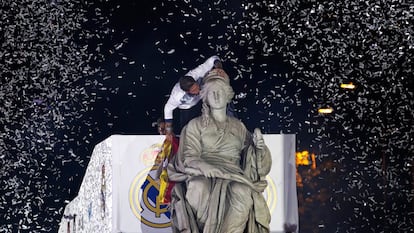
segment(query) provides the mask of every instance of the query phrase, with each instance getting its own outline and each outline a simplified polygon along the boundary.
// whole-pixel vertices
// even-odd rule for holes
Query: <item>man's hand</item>
[[[165,135],[165,122],[161,121],[163,122],[158,122],[157,127],[158,129],[158,133],[161,135]]]
[[[223,69],[219,68],[216,68],[212,70],[211,69],[210,73],[224,78],[225,80],[229,81],[229,77],[228,75]]]
[[[165,125],[165,130],[166,140],[172,143],[175,136],[173,132],[172,122],[166,122]]]
[[[222,64],[220,60],[215,60],[214,63],[214,69],[219,68],[219,69],[223,69],[223,68]]]
[[[173,137],[174,139],[175,135],[172,131],[171,133],[166,133],[166,135],[165,140],[172,143],[173,141]]]
[[[228,78],[228,74],[222,69],[217,69],[217,73],[218,75],[223,77]]]
[[[165,131],[166,133],[173,132],[173,127],[172,122],[165,122]]]

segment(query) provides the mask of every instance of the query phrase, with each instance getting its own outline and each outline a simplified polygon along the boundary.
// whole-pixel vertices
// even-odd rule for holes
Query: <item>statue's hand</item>
[[[185,173],[191,176],[194,176],[201,175],[201,172],[197,169],[189,167],[186,167],[184,171],[185,171]]]
[[[265,144],[262,133],[261,132],[259,128],[255,128],[253,135],[253,141],[255,148],[259,150],[263,150],[265,148]]]
[[[211,165],[204,165],[202,171],[205,177],[209,178],[218,177],[223,177],[224,174],[223,173],[221,170]]]

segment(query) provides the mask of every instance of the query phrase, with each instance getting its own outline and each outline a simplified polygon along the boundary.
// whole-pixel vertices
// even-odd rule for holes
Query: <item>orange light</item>
[[[352,83],[344,83],[340,84],[340,87],[344,89],[355,89],[355,85],[351,82]]]
[[[327,107],[329,108],[319,108],[318,111],[319,113],[324,114],[329,114],[333,112],[333,108]]]
[[[310,154],[309,152],[305,150],[306,151],[296,152],[296,165],[303,165],[307,166],[311,165],[312,170],[313,169],[316,169],[316,162],[315,155],[314,153]]]
[[[296,165],[309,165],[309,152],[307,151],[304,151],[300,152],[296,152]]]
[[[313,153],[311,154],[312,164],[312,169],[316,169],[316,163],[315,154]]]

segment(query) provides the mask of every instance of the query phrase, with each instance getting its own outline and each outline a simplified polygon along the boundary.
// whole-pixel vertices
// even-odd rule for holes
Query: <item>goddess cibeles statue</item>
[[[172,194],[171,207],[173,232],[204,233],[256,233],[269,232],[270,214],[267,204],[262,193],[267,185],[265,177],[270,171],[272,162],[270,152],[264,142],[263,137],[259,129],[255,129],[252,135],[239,119],[226,115],[226,106],[232,100],[234,93],[227,75],[223,75],[222,70],[215,69],[206,75],[200,95],[203,101],[202,115],[190,121],[182,131],[178,153],[168,167],[168,175],[170,180],[176,182]]]

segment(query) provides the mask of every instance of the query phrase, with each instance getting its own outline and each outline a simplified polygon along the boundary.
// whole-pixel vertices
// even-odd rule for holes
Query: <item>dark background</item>
[[[157,134],[152,124],[162,114],[163,106],[172,87],[178,78],[213,55],[219,55],[236,93],[234,101],[240,118],[250,130],[258,126],[266,133],[294,133],[297,138],[297,151],[307,150],[316,155],[316,170],[306,166],[298,166],[298,194],[301,232],[412,232],[413,224],[413,70],[413,8],[405,2],[371,1],[316,2],[312,1],[211,1],[103,1],[86,2],[53,0],[49,1],[6,1],[1,4],[1,57],[0,125],[2,125],[0,183],[3,188],[0,196],[1,232],[56,232],[66,203],[76,196],[94,146],[112,134]],[[344,82],[354,82],[358,88],[350,91],[338,88]],[[334,113],[326,115],[316,113],[319,107],[333,107]]]

